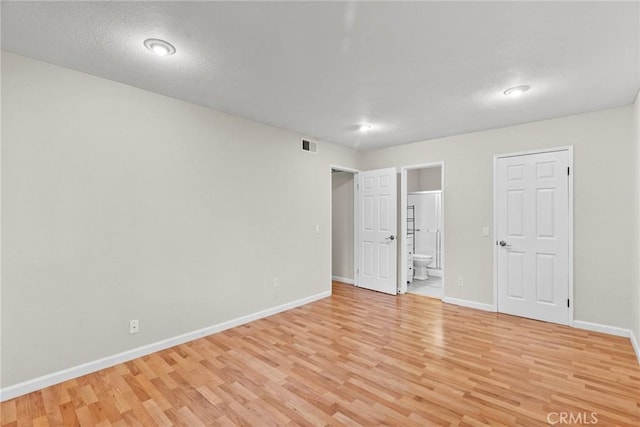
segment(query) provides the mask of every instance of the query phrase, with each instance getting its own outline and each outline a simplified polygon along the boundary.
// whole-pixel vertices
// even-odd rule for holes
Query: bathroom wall
[[[353,189],[354,183],[354,174],[346,172],[337,172],[332,174],[332,276],[337,280],[345,281],[351,283],[354,278],[354,193]]]
[[[358,152],[320,141],[318,155],[300,150],[301,135],[2,51],[2,346],[2,388],[155,342],[330,291],[330,163],[358,168]],[[127,332],[130,319],[140,320],[140,332],[132,336]],[[273,288],[274,276],[279,279],[279,288]]]
[[[632,295],[634,271],[638,258],[632,255],[633,239],[629,236],[637,221],[634,208],[638,195],[634,185],[638,162],[630,134],[632,126],[632,106],[619,108],[421,142],[366,152],[362,155],[362,169],[371,169],[445,161],[444,199],[445,225],[444,257],[446,261],[445,296],[493,305],[493,238],[482,236],[482,227],[491,227],[493,223],[493,157],[498,154],[569,145],[574,146],[575,260],[575,319],[624,328],[632,327]],[[457,287],[455,282],[462,275],[465,286]]]
[[[407,170],[407,192],[427,191],[442,190],[441,177],[441,167],[437,167],[433,167],[418,169],[413,169]]]
[[[415,220],[415,231],[414,238],[416,254],[430,255],[434,258],[430,268],[437,268],[439,228],[441,228],[440,221],[440,214],[438,210],[440,202],[440,195],[436,193],[420,194],[413,194],[409,193],[407,197],[407,205],[414,206]]]
[[[441,176],[442,169],[439,165],[438,167],[434,167],[424,168],[419,170],[420,174],[420,185],[421,191],[433,191],[442,189]]]
[[[422,191],[421,188],[420,173],[420,169],[411,169],[406,171],[407,179],[407,192],[411,192]],[[401,174],[398,174],[397,177],[398,183],[400,180]]]

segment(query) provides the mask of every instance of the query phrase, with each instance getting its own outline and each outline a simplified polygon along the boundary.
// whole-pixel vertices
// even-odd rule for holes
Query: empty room
[[[411,1],[1,1],[0,426],[327,426],[640,425],[640,1]]]

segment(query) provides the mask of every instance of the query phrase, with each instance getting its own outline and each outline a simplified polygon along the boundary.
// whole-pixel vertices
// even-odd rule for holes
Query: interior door
[[[397,295],[397,193],[396,172],[395,168],[358,172],[358,267],[356,277],[356,285],[365,288],[390,294]]]
[[[498,311],[519,316],[562,324],[569,324],[569,156],[568,151],[550,152],[499,158],[496,164],[496,223]]]

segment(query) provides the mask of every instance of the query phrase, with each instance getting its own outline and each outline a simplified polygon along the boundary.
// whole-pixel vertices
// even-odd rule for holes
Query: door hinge
[[[570,167],[567,167],[567,174],[570,175]]]
[[[570,299],[567,299],[567,306],[569,309],[570,305]]]

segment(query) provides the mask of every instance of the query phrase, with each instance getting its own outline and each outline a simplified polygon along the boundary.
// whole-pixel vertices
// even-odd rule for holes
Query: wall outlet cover
[[[131,334],[135,334],[139,332],[139,321],[137,320],[131,320],[129,323],[129,333]]]

